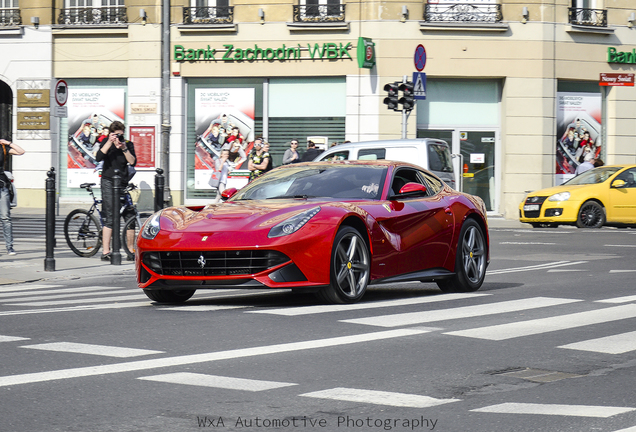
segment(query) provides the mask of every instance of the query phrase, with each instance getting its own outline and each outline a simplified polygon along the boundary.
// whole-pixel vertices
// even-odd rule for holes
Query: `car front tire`
[[[339,229],[334,240],[331,257],[330,276],[330,285],[317,293],[319,298],[330,303],[354,303],[360,300],[366,291],[370,274],[370,254],[368,246],[361,234],[355,228],[344,226]]]
[[[606,218],[604,208],[598,203],[594,201],[587,201],[580,208],[576,224],[580,228],[600,228],[604,225]]]
[[[478,290],[483,283],[485,277],[486,269],[487,247],[484,233],[480,225],[474,219],[469,219],[463,224],[460,234],[456,253],[455,266],[455,274],[450,278],[437,281],[437,284],[442,291],[447,292],[470,292]]]

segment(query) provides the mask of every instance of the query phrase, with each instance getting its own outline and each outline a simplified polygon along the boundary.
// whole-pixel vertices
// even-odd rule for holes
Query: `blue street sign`
[[[426,100],[426,73],[420,72],[413,72],[413,89],[414,99],[419,100]]]

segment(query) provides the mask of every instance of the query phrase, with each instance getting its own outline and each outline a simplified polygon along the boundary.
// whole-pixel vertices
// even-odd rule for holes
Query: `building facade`
[[[122,119],[140,157],[135,181],[150,193],[156,167],[169,166],[168,181],[172,203],[197,204],[207,202],[213,194],[207,183],[212,129],[235,125],[248,143],[261,134],[270,142],[275,165],[279,165],[291,138],[325,143],[399,138],[402,134],[402,115],[384,105],[385,84],[416,78],[416,68],[425,74],[425,100],[418,100],[408,118],[406,137],[438,137],[448,141],[457,157],[453,160],[465,191],[482,196],[490,213],[514,219],[525,192],[557,184],[571,176],[581,154],[566,138],[573,133],[591,133],[592,149],[607,163],[636,163],[636,91],[629,81],[636,68],[636,7],[628,0],[605,1],[559,0],[435,2],[301,0],[297,2],[263,2],[210,0],[170,1],[170,25],[162,26],[162,5],[142,0],[55,0],[53,5],[41,0],[9,0],[10,6],[17,10],[20,20],[1,22],[0,43],[10,55],[0,58],[0,133],[17,141],[29,154],[12,162],[21,206],[42,206],[47,169],[56,167],[60,202],[72,202],[86,199],[79,183],[99,178],[90,154],[101,126],[115,119]],[[33,107],[17,96],[24,88],[49,90],[49,107]],[[48,129],[27,124],[32,112],[48,113]],[[60,109],[56,91],[60,79],[68,85],[68,100]],[[164,117],[162,97],[170,98],[168,124]],[[599,86],[601,73],[610,80]]]

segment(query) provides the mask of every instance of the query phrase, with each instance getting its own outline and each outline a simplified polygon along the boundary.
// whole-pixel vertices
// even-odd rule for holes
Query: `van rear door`
[[[454,189],[456,189],[456,184],[449,146],[444,143],[434,142],[429,142],[427,145],[427,153],[428,165],[427,169],[435,174],[447,184]]]

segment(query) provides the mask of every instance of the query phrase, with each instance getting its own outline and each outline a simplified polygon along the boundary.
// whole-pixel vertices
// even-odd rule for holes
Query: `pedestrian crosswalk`
[[[13,313],[36,313],[65,312],[113,307],[151,307],[168,313],[229,311],[283,320],[292,325],[297,320],[318,316],[348,326],[350,335],[195,354],[172,355],[158,349],[103,345],[73,341],[34,341],[26,334],[0,334],[0,343],[5,347],[12,345],[18,348],[86,356],[120,358],[122,362],[0,377],[0,387],[136,371],[139,381],[159,385],[179,385],[213,389],[264,393],[286,389],[299,398],[387,407],[422,409],[447,405],[460,406],[467,400],[460,397],[439,398],[432,395],[343,386],[298,390],[304,383],[270,380],[265,376],[251,377],[197,373],[178,369],[191,365],[225,360],[311,350],[406,337],[426,338],[433,334],[458,340],[480,339],[500,343],[524,337],[593,326],[636,318],[636,296],[631,295],[592,300],[556,297],[500,298],[492,293],[426,294],[419,297],[400,298],[347,305],[315,305],[261,308],[251,303],[240,305],[217,304],[213,299],[204,304],[173,306],[153,306],[141,291],[132,293],[130,288],[111,286],[65,287],[61,285],[27,284],[21,286],[0,287],[0,319]],[[636,411],[636,406],[587,405],[548,403],[530,403],[512,400],[502,403],[466,408],[470,412],[485,415],[532,415],[594,418],[607,419]],[[567,336],[560,338],[549,349],[589,352],[612,356],[636,351],[636,331],[621,332],[614,329],[612,334],[581,340],[581,332],[572,333],[571,340],[563,343]],[[487,317],[497,323],[492,325],[471,325],[472,320]],[[235,294],[234,289],[219,293],[223,299]],[[178,370],[156,373],[162,368],[174,368]],[[635,426],[620,432],[636,432]],[[433,322],[436,327],[422,327]],[[355,314],[356,318],[348,318],[346,314]],[[26,306],[30,309],[11,309]]]

